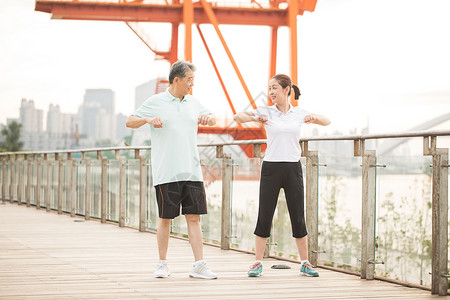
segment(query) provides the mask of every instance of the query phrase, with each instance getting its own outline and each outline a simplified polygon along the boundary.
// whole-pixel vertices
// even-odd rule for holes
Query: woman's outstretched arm
[[[329,119],[326,117],[321,115],[311,114],[306,116],[305,116],[304,120],[305,124],[315,124],[325,126],[329,125],[331,123]]]

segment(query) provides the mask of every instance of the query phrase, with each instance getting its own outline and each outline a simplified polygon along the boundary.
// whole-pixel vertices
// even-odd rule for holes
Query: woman
[[[277,74],[269,82],[269,96],[274,104],[273,106],[260,107],[250,112],[240,112],[234,116],[234,120],[241,123],[256,121],[264,125],[267,135],[267,147],[261,171],[258,220],[255,231],[255,251],[256,259],[248,272],[248,276],[254,277],[262,275],[262,260],[266,244],[269,237],[274,213],[280,189],[283,188],[286,196],[286,200],[291,221],[292,230],[296,243],[301,261],[300,273],[303,275],[317,277],[318,273],[308,261],[307,233],[304,212],[304,196],[302,172],[302,167],[300,162],[301,150],[299,141],[300,137],[300,125],[305,124],[316,124],[325,126],[330,124],[329,119],[323,116],[312,114],[298,107],[294,107],[290,104],[289,97],[293,88],[294,97],[297,101],[301,92],[287,75]]]

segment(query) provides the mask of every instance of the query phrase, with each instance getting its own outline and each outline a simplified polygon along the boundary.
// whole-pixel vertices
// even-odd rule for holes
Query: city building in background
[[[131,133],[131,129],[127,128],[126,125],[125,125],[128,118],[129,117],[121,113],[118,113],[116,117],[116,138],[119,142],[124,140],[125,137],[130,135]],[[122,145],[123,145],[123,143],[119,143]]]
[[[99,144],[106,143],[112,144],[116,141],[116,136],[115,132],[116,126],[115,124],[116,120],[114,113],[115,107],[115,97],[114,92],[110,89],[87,89],[84,96],[84,100],[79,110],[80,117],[82,121],[80,130],[82,136],[94,142],[97,141],[101,143]]]
[[[18,118],[7,118],[6,127],[14,121],[22,124],[21,133],[21,140],[24,144],[23,149],[35,151],[52,150],[75,149],[108,146],[123,146],[126,140],[127,144],[135,146],[151,145],[150,129],[147,125],[135,130],[128,129],[125,125],[128,116],[120,113],[116,115],[111,114],[114,106],[114,93],[109,89],[109,101],[102,99],[96,102],[92,92],[87,93],[89,99],[81,105],[78,114],[70,114],[61,112],[60,106],[50,104],[45,119],[46,129],[43,128],[44,120],[44,113],[42,109],[37,109],[33,100],[22,99]],[[411,142],[406,139],[401,139],[394,141],[382,142],[375,140],[367,141],[370,148],[379,148],[382,155],[401,156],[421,155],[421,153],[412,153],[411,149],[420,149],[420,147],[411,147]],[[353,142],[334,141],[320,143],[310,142],[309,146],[311,150],[317,150],[323,153],[323,158],[349,155],[352,156]],[[418,124],[410,130],[415,131],[448,128],[450,120],[450,113],[446,113],[422,124]],[[231,136],[226,134],[200,134],[198,138],[199,144],[229,142],[233,140]],[[368,118],[366,128],[355,128],[347,132],[334,131],[331,135],[336,136],[348,134],[352,136],[371,133]],[[146,99],[156,92],[147,87],[146,92],[143,84],[136,88],[135,105],[141,96]],[[302,131],[302,136],[319,136],[319,130],[313,126],[303,126]],[[223,120],[224,126],[233,126],[233,120]],[[202,152],[199,154],[204,158],[214,154]],[[241,152],[240,148],[236,146],[232,151]],[[87,130],[83,134],[82,127],[84,123]],[[0,130],[6,125],[0,124]],[[0,134],[0,141],[4,140]]]
[[[19,117],[19,123],[22,125],[21,130],[21,140],[24,144],[23,145],[24,149],[44,150],[46,146],[46,135],[43,129],[43,110],[36,109],[34,100],[28,100],[24,98],[21,101]]]
[[[143,104],[145,100],[147,100],[150,96],[166,91],[166,90],[169,86],[169,84],[168,80],[161,77],[157,79],[153,79],[140,85],[135,88],[135,105],[134,109],[136,110],[139,106]]]
[[[47,150],[66,149],[73,146],[73,141],[74,115],[63,113],[61,113],[59,105],[50,104],[47,114],[45,132],[43,128],[43,110],[37,109],[33,100],[21,99],[20,116],[17,121],[22,124],[21,131],[21,141],[24,143],[23,148],[27,150]],[[13,121],[16,119],[9,119],[8,124]]]
[[[127,116],[120,114],[115,115],[115,99],[114,92],[110,89],[87,89],[84,96],[83,102],[80,106],[77,114],[62,113],[59,105],[50,104],[47,112],[45,122],[46,126],[44,130],[44,110],[36,108],[34,100],[22,99],[19,114],[19,118],[7,118],[7,125],[14,121],[22,124],[20,140],[24,143],[23,149],[35,151],[73,149],[100,146],[109,146],[122,145],[125,138],[131,134],[131,130],[125,127]]]
[[[21,101],[20,111],[20,115],[19,119],[22,126],[22,131],[30,133],[39,133],[43,132],[43,111],[35,108],[35,104],[33,100],[28,100],[23,98]]]
[[[49,109],[47,115],[47,120],[46,132],[56,137],[60,135],[69,135],[73,132],[74,128],[74,114],[62,113],[59,105],[50,104]]]
[[[134,108],[135,110],[144,103],[144,101],[148,99],[151,96],[155,94],[157,81],[158,80],[154,79],[140,85],[135,88],[135,104]]]
[[[110,89],[86,89],[84,97],[84,104],[97,104],[104,110],[106,114],[113,115],[114,115],[115,111],[115,96],[114,92]]]

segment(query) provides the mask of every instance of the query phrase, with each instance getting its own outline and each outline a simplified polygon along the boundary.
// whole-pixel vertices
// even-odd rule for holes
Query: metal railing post
[[[319,170],[318,151],[308,151],[306,154],[305,201],[306,213],[306,222],[308,234],[308,259],[313,266],[317,266],[318,255],[319,251],[318,242],[318,174]]]
[[[364,154],[362,156],[362,218],[361,241],[361,278],[370,280],[374,279],[375,245],[375,215],[376,169],[376,152],[373,150],[364,150]]]
[[[15,202],[14,201],[14,193],[13,188],[15,180],[15,169],[17,158],[17,156],[14,160],[11,155],[10,162],[10,175],[9,194],[9,198],[11,203]]]
[[[448,266],[447,262],[448,258],[448,166],[449,168],[448,159],[448,149],[440,149],[438,148],[433,156],[432,196],[432,281],[432,294],[438,294],[441,296],[446,296],[448,287]]]
[[[6,173],[6,168],[7,160],[6,158],[2,158],[2,200],[4,204],[6,201],[6,180],[7,182]]]
[[[146,226],[147,222],[147,159],[144,155],[139,158],[140,162],[139,179],[139,231],[145,231]]]
[[[147,161],[145,156],[142,156],[138,159],[140,159],[140,187],[139,208],[139,231],[141,231],[142,232],[146,230],[146,211],[147,207],[146,203],[147,187]]]
[[[91,189],[90,183],[91,185],[90,159],[91,158],[87,157],[85,158],[86,164],[86,174],[85,195],[85,220],[90,220],[91,206],[91,197],[90,193]]]
[[[76,159],[71,159],[71,174],[70,179],[71,177],[70,192],[70,213],[71,217],[75,217],[76,213],[76,200],[77,180],[77,163]]]
[[[41,162],[41,158],[37,158],[36,161],[37,182],[36,187],[36,209],[40,209],[41,203],[41,185],[42,181]]]
[[[425,136],[423,140],[423,156],[432,156],[432,246],[431,258],[432,262],[431,269],[431,294],[438,294],[441,296],[446,296],[448,287],[448,267],[447,263],[448,257],[448,177],[449,159],[448,161],[449,151],[447,148],[436,148],[437,142],[436,136]]]
[[[20,205],[22,204],[23,192],[23,160],[21,159],[17,159],[16,165],[17,163],[18,180],[16,188],[17,195],[17,199],[18,205]]]
[[[27,177],[26,196],[26,206],[29,207],[30,207],[31,203],[31,195],[32,177],[32,166],[31,168],[32,163],[32,159],[28,159],[27,162]]]
[[[101,223],[106,223],[106,214],[107,194],[107,166],[108,160],[106,157],[102,157],[101,160]]]
[[[222,162],[222,203],[221,226],[221,249],[226,250],[230,249],[231,223],[231,193],[232,171],[232,159],[230,154],[224,154]]]
[[[119,227],[124,227],[125,225],[126,209],[126,162],[124,157],[120,157],[119,160]]]
[[[47,156],[46,160],[47,170],[47,183],[46,202],[46,211],[49,212],[50,212],[51,208],[51,204],[52,194],[51,187],[52,181],[51,183],[52,175],[52,162]]]
[[[59,156],[57,161],[58,165],[58,214],[62,214],[63,194],[64,176],[63,171],[63,167],[64,161],[62,156],[62,154],[60,158]]]

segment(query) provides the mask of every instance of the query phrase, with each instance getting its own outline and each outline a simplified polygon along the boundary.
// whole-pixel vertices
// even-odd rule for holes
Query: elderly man
[[[158,248],[160,260],[154,274],[158,278],[164,278],[170,275],[167,263],[167,255],[171,220],[180,215],[180,205],[187,224],[188,234],[195,260],[192,268],[189,273],[190,277],[206,279],[214,279],[218,276],[210,271],[203,259],[203,244],[201,227],[199,221],[199,215],[208,213],[202,175],[197,147],[197,138],[198,124],[214,126],[216,122],[215,118],[199,101],[189,94],[194,84],[194,73],[196,69],[193,64],[183,61],[178,61],[172,65],[169,76],[169,87],[165,92],[154,95],[147,99],[127,120],[126,126],[130,128],[137,128],[150,123],[152,144],[151,155],[153,180],[156,191],[159,214],[157,233]]]

